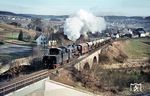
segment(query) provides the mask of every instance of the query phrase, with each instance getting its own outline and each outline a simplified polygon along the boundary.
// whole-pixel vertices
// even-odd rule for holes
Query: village
[[[22,57],[23,57],[34,55],[29,53],[32,53],[33,49],[35,49],[42,52],[40,54],[41,57],[44,53],[43,51],[47,49],[49,47],[54,47],[62,45],[67,45],[72,43],[64,34],[64,17],[60,17],[46,18],[36,18],[31,16],[27,16],[10,14],[5,14],[7,15],[1,14],[0,17],[0,32],[1,30],[0,36],[1,44],[0,49],[3,50],[1,53],[2,54],[0,60],[1,64],[4,63],[5,59],[4,60],[2,59],[8,56],[9,58],[10,60],[15,59],[14,57],[19,58],[20,58],[20,52],[24,53]],[[143,26],[147,26],[147,23],[140,26],[139,23],[135,23],[133,28],[133,24],[127,23],[127,25],[126,23],[128,19],[131,19],[129,18],[124,18],[119,20],[115,20],[112,22],[113,18],[112,20],[111,17],[106,17],[106,21],[109,23],[106,29],[101,33],[97,35],[97,36],[102,38],[106,36],[110,36],[113,38],[134,38],[145,37],[149,35],[149,33],[148,29],[145,29],[141,27]],[[8,53],[10,53],[15,55],[12,59],[10,55],[9,57],[8,54]],[[21,50],[16,50],[16,48],[24,48]],[[92,41],[92,37],[91,35],[91,39]],[[124,28],[125,25],[126,24],[126,28],[125,26]],[[8,51],[12,50],[11,51],[11,52]],[[123,21],[124,19],[124,23]],[[132,28],[131,26],[132,24]]]

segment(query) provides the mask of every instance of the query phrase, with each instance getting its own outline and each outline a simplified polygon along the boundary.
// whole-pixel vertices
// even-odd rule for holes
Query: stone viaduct
[[[91,69],[94,65],[96,65],[100,63],[100,62],[99,58],[100,60],[100,55],[102,51],[103,50],[107,50],[108,48],[108,46],[103,46],[105,47],[100,48],[87,56],[81,60],[78,60],[80,61],[73,66],[80,71],[84,69],[87,70]]]

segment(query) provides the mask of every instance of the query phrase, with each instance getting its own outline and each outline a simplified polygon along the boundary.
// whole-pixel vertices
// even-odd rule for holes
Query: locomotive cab
[[[62,56],[61,49],[59,48],[50,48],[49,50],[49,54],[44,56],[43,58],[43,62],[46,66],[47,67],[53,68],[59,65],[60,64],[62,64]]]
[[[59,48],[50,48],[49,51],[49,55],[57,55],[61,54],[61,49]]]

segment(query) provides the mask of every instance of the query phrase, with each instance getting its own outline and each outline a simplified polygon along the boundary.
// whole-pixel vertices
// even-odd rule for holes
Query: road
[[[0,50],[0,54],[14,54],[12,53],[18,54],[24,52],[24,53],[29,52],[31,51],[31,47],[27,46],[18,45],[14,44],[10,44],[6,43],[5,45],[1,45],[0,48],[1,52]]]

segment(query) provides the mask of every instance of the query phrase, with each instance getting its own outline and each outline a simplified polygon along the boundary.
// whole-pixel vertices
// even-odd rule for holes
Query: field
[[[12,27],[12,26],[0,24],[0,35],[4,37],[4,39],[12,39],[10,38],[14,39],[17,39],[18,38],[19,30],[15,28]]]
[[[19,33],[17,32],[12,33],[14,32],[6,34],[5,38],[12,40],[13,38],[13,40],[17,40],[18,38]]]
[[[133,39],[129,40],[127,45],[123,47],[126,47],[124,48],[130,59],[131,58],[139,58],[146,57],[150,57],[150,38],[140,38],[136,39]]]

